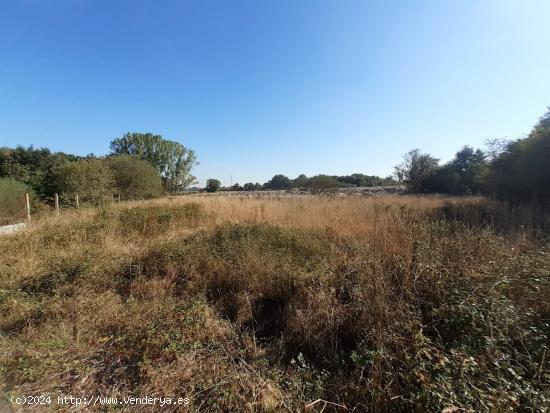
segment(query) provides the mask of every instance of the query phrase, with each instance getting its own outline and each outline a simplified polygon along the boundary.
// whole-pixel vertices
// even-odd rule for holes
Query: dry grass
[[[144,395],[190,397],[189,411],[302,411],[307,403],[310,411],[384,411],[440,411],[454,406],[469,411],[546,411],[549,402],[550,260],[542,235],[547,228],[544,214],[533,210],[511,211],[480,199],[456,199],[429,197],[243,199],[189,196],[134,203],[124,203],[100,210],[63,211],[62,218],[46,217],[34,222],[30,231],[0,239],[0,383],[7,394]],[[123,411],[143,411],[143,407],[125,407]]]

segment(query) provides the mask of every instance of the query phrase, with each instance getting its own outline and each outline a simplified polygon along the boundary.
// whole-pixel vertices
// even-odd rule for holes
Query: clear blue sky
[[[194,172],[202,183],[211,176],[229,182],[265,181],[278,172],[294,177],[300,173],[348,174],[355,172],[388,175],[405,152],[417,147],[446,161],[465,143],[477,147],[489,138],[519,137],[528,132],[550,103],[550,0],[462,0],[458,1],[236,0],[157,1],[75,0],[0,0],[0,146],[30,145],[79,154],[107,154],[109,141],[129,131],[155,132],[196,150],[201,163]]]

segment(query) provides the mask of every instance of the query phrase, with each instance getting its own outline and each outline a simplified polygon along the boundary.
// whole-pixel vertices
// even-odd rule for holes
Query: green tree
[[[242,188],[239,183],[235,183],[231,188],[231,190],[236,191],[241,191],[243,190],[243,186]]]
[[[490,164],[487,180],[488,187],[494,195],[515,204],[535,202],[546,205],[550,205],[550,109],[541,119],[526,138],[510,142],[496,157]]]
[[[104,159],[92,158],[87,158],[72,162],[67,162],[58,166],[56,172],[61,189],[64,195],[71,197],[78,193],[81,202],[92,204],[103,204],[106,200],[110,200],[115,190],[115,178],[111,169],[108,164]]]
[[[297,188],[305,188],[308,184],[308,179],[306,175],[304,174],[300,174],[299,176],[295,178],[292,182],[292,187]]]
[[[468,146],[466,146],[454,155],[456,156],[448,163],[435,169],[433,173],[424,181],[423,192],[434,193],[445,193],[457,195],[467,195],[481,193],[483,189],[484,178],[486,174],[488,165],[485,159],[485,154],[480,150],[475,150]]]
[[[155,197],[162,194],[163,188],[161,178],[157,170],[147,161],[128,155],[109,156],[106,161],[113,174],[115,186],[115,190],[125,199],[139,199]]]
[[[455,157],[449,164],[450,168],[460,177],[460,187],[457,192],[459,194],[466,194],[479,193],[482,188],[482,177],[487,166],[484,153],[480,150],[476,150],[466,145],[463,149],[456,153]]]
[[[343,184],[337,180],[333,177],[325,175],[318,175],[313,177],[308,180],[308,186],[312,193],[320,193],[328,189],[333,188],[341,187]]]
[[[406,154],[402,163],[395,167],[395,173],[399,181],[404,182],[406,185],[409,191],[416,193],[426,192],[425,191],[426,182],[434,172],[438,166],[438,162],[439,160],[427,154],[422,154],[418,149],[414,149]]]
[[[272,179],[265,184],[264,187],[268,189],[277,190],[290,189],[292,186],[292,181],[287,177],[281,174],[277,175],[275,175]]]
[[[151,163],[158,171],[161,176],[165,189],[169,192],[174,193],[179,192],[188,186],[196,182],[195,178],[191,173],[192,168],[197,164],[194,151],[185,147],[181,144],[174,141],[163,139],[161,135],[154,135],[150,133],[127,133],[123,137],[115,139],[110,143],[110,148],[113,154],[124,154],[138,157]]]
[[[206,191],[209,192],[216,192],[220,189],[221,185],[220,181],[216,179],[208,179],[206,183]]]
[[[250,182],[249,183],[245,183],[243,187],[244,191],[254,191],[255,189],[255,184]]]
[[[36,149],[31,146],[27,148],[19,146],[14,149],[6,148],[0,148],[0,177],[13,178],[28,185],[41,198],[47,198],[53,196],[54,192],[59,192],[59,188],[53,172],[57,165],[66,161],[73,161],[80,158],[73,155],[67,155],[63,153],[51,153],[48,149],[44,148]]]

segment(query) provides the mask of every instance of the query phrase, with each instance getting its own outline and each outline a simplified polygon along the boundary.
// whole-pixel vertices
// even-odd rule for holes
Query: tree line
[[[456,195],[487,195],[516,204],[523,203],[534,203],[546,205],[550,204],[550,109],[545,114],[526,137],[511,141],[497,140],[488,141],[487,149],[483,151],[466,146],[456,153],[455,157],[447,163],[440,165],[438,159],[428,154],[421,153],[417,148],[406,154],[402,163],[395,168],[395,176],[407,186],[408,190],[413,193],[442,193]]]
[[[110,143],[111,154],[103,157],[89,155],[84,157],[30,147],[0,148],[0,203],[4,211],[10,208],[5,205],[21,205],[10,198],[29,192],[38,200],[51,200],[56,192],[66,204],[72,203],[77,193],[83,203],[101,203],[115,195],[125,200],[151,198],[167,193],[179,193],[197,181],[191,172],[197,161],[195,153],[181,144],[150,133],[128,133]],[[439,193],[455,195],[488,195],[514,203],[537,203],[547,205],[550,201],[550,111],[548,111],[525,138],[509,141],[491,140],[485,150],[463,147],[450,162],[440,164],[439,159],[415,149],[406,154],[402,163],[395,167],[395,175],[386,178],[358,173],[344,176],[320,175],[309,177],[303,174],[293,179],[279,173],[263,184],[248,182],[242,186],[238,183],[228,188],[222,188],[219,179],[209,179],[204,190],[211,192],[222,190],[288,190],[294,188],[308,189],[315,193],[331,188],[376,186],[403,183],[411,193]]]
[[[197,180],[190,172],[197,162],[195,153],[181,144],[150,133],[128,133],[120,138],[114,139],[110,144],[111,153],[103,157],[98,157],[92,154],[84,157],[59,152],[53,153],[47,149],[24,148],[20,146],[14,149],[0,147],[0,179],[11,181],[0,187],[11,188],[12,193],[17,187],[20,191],[29,191],[39,200],[50,200],[57,192],[63,201],[69,204],[77,193],[83,203],[101,203],[115,195],[119,196],[123,199],[141,199],[155,197],[165,193],[178,193]]]
[[[207,192],[215,192],[219,190],[246,191],[271,190],[308,189],[314,192],[332,188],[361,187],[368,187],[384,185],[393,185],[398,182],[392,177],[382,178],[378,176],[366,175],[359,173],[344,176],[326,175],[321,174],[311,177],[301,174],[293,180],[282,174],[278,174],[274,176],[268,181],[263,184],[249,182],[242,186],[238,183],[228,187],[222,188],[219,180],[215,179],[209,179],[206,184],[206,188]]]

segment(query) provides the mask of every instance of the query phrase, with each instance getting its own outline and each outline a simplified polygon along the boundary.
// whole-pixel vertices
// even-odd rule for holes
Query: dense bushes
[[[122,199],[140,199],[156,197],[163,193],[163,188],[161,178],[156,169],[149,162],[127,155],[111,156],[106,159],[107,164],[111,170],[114,178],[115,189],[122,197]]]
[[[17,223],[26,218],[26,202],[25,193],[33,194],[28,186],[14,179],[8,178],[0,178],[0,225]]]
[[[539,122],[528,137],[511,142],[492,162],[487,181],[490,189],[500,198],[508,200],[514,203],[524,203],[533,202],[548,205],[550,201],[550,110]]]
[[[55,168],[62,163],[79,159],[79,157],[62,153],[52,153],[46,148],[36,149],[32,147],[26,148],[19,146],[15,149],[5,148],[0,148],[0,177],[12,178],[24,183],[30,187],[37,196],[43,199],[53,197],[55,192],[60,192],[58,178],[55,172]]]
[[[73,162],[68,162],[61,165],[56,169],[56,173],[59,178],[61,192],[69,196],[73,196],[78,194],[82,202],[97,205],[103,204],[109,200],[114,192],[115,188],[115,179],[112,171],[104,160],[95,158],[89,158],[80,160]]]

